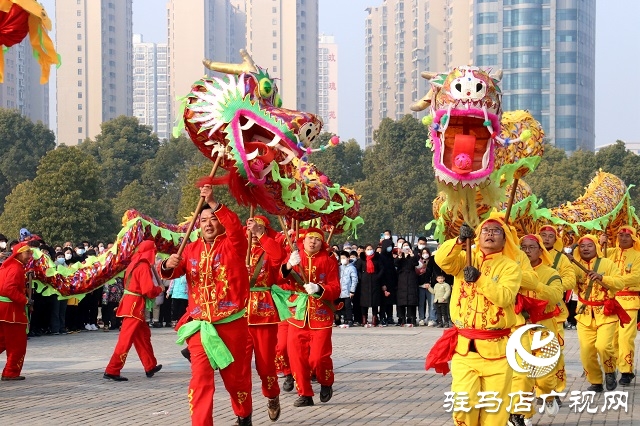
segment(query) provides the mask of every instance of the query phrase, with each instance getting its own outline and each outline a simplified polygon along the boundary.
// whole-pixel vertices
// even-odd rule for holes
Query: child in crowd
[[[449,312],[449,298],[451,294],[451,288],[449,284],[445,282],[445,278],[444,274],[438,274],[436,278],[437,282],[433,288],[429,287],[428,291],[434,294],[434,302],[436,313],[438,328],[451,328]]]

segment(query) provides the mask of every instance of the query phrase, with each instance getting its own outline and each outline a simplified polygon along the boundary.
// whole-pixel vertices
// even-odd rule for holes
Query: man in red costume
[[[278,294],[279,288],[272,288],[279,277],[279,270],[285,258],[286,254],[282,247],[281,238],[270,226],[270,222],[266,217],[258,215],[247,220],[247,229],[251,232],[252,238],[251,252],[249,265],[250,293],[247,309],[248,313],[249,333],[245,363],[245,375],[251,377],[251,359],[254,352],[257,372],[262,380],[262,394],[268,398],[268,414],[271,421],[277,421],[280,415],[279,388],[275,364],[278,327],[282,315],[283,319],[290,317],[283,291]]]
[[[236,214],[214,200],[210,184],[200,181],[200,195],[204,197],[205,205],[200,214],[200,224],[201,238],[187,245],[181,257],[174,253],[162,264],[161,271],[163,279],[172,279],[186,274],[189,300],[186,314],[180,322],[178,344],[187,342],[190,355],[192,374],[188,395],[192,424],[200,426],[213,425],[214,370],[218,368],[225,387],[230,394],[232,407],[240,426],[250,426],[252,410],[251,377],[245,374],[244,368],[247,349],[248,325],[245,313],[249,294],[249,282],[245,261],[248,245],[241,222]]]
[[[1,377],[2,381],[22,380],[26,378],[20,375],[25,357],[27,345],[27,334],[28,324],[27,309],[33,305],[33,301],[26,297],[26,287],[25,266],[31,258],[32,254],[31,249],[27,242],[21,242],[13,247],[12,254],[0,265],[0,353],[7,351],[7,361]]]
[[[311,375],[314,374],[321,386],[320,402],[328,402],[334,393],[332,387],[334,380],[333,365],[331,357],[332,351],[333,301],[338,298],[340,291],[338,264],[328,253],[323,231],[316,228],[309,228],[301,239],[297,242],[298,250],[290,254],[288,262],[282,268],[282,274],[286,281],[285,287],[293,291],[289,299],[290,311],[293,317],[288,319],[289,327],[287,344],[289,353],[289,359],[299,397],[293,404],[297,407],[314,405],[313,398],[314,393],[311,386]]]
[[[130,264],[125,271],[124,284],[124,295],[115,314],[119,317],[123,317],[122,326],[114,352],[105,370],[103,378],[117,381],[127,381],[128,379],[120,375],[121,370],[124,366],[129,350],[133,344],[143,365],[147,377],[150,378],[163,367],[157,363],[151,343],[151,335],[149,327],[145,320],[145,310],[162,291],[162,287],[154,284],[152,270],[155,260],[156,250],[153,241],[147,240],[139,244]]]

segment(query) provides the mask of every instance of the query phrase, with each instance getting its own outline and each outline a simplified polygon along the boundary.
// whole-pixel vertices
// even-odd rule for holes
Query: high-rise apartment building
[[[595,118],[595,0],[385,0],[381,6],[370,9],[366,21],[366,121],[365,146],[371,145],[373,132],[384,117],[398,118],[409,111],[409,104],[425,95],[428,87],[421,87],[419,72],[425,70],[445,72],[456,66],[472,64],[485,69],[503,69],[503,110],[527,109],[540,121],[550,142],[570,153],[578,149],[593,150],[595,146],[594,122]],[[413,45],[409,61],[406,52],[406,43]],[[409,95],[404,84],[410,75]]]
[[[534,0],[526,1],[507,0],[502,2],[476,2],[473,12],[476,27],[474,45],[477,66],[504,69],[502,88],[504,93],[503,106],[505,110],[528,109],[541,123],[550,142],[569,153],[581,149],[593,151],[595,146],[595,0]]]
[[[318,14],[318,0],[246,0],[245,6],[247,17],[247,49],[257,64],[268,71],[271,76],[279,79],[278,86],[285,108],[297,109],[314,113],[318,113],[318,39],[319,33]]]
[[[25,38],[22,42],[13,46],[4,53],[4,81],[0,86],[0,108],[16,109],[23,115],[35,122],[41,121],[45,126],[49,127],[49,84],[40,85],[40,66],[34,58],[29,40]]]
[[[373,144],[373,133],[383,119],[387,117],[397,119],[411,112],[409,108],[412,103],[426,94],[429,85],[420,75],[421,71],[430,70],[438,71],[448,69],[452,63],[465,65],[470,62],[472,53],[469,44],[470,37],[469,20],[469,5],[471,0],[455,0],[456,8],[447,6],[454,0],[435,1],[423,0],[385,0],[381,6],[367,8],[368,14],[365,21],[365,148]],[[466,38],[457,35],[466,33]]]
[[[318,113],[323,121],[323,131],[338,134],[338,47],[333,36],[325,35],[320,35],[318,48],[319,52],[318,63]]]
[[[202,62],[205,59],[221,62],[238,63],[242,61],[238,51],[246,46],[245,31],[246,16],[240,8],[229,0],[189,0],[188,7],[183,0],[169,0],[167,4],[168,30],[168,53],[169,97],[172,103],[171,108],[171,123],[175,122],[175,115],[178,111],[176,99],[187,95],[193,83],[205,75],[212,76],[213,72],[205,68]]]
[[[132,0],[56,0],[56,47],[64,62],[57,72],[57,141],[69,145],[77,145],[87,138],[93,138],[101,132],[100,124],[122,115],[132,116],[133,77],[132,70]]]
[[[168,139],[171,134],[169,91],[167,55],[168,48],[166,43],[160,44],[143,42],[143,37],[139,34],[133,34],[133,52],[134,56],[133,67],[133,114],[141,124],[151,126],[160,140]]]

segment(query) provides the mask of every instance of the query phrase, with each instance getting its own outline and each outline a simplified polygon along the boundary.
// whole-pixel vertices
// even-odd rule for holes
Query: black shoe
[[[526,426],[523,415],[514,414],[510,414],[507,425],[510,426]]]
[[[314,383],[317,383],[317,378],[314,372],[312,375],[311,373],[310,381]]]
[[[270,398],[269,397],[267,406],[269,419],[273,422],[277,421],[280,417],[281,409],[279,401],[279,396],[274,397],[276,398]]]
[[[238,426],[252,426],[252,418],[251,413],[250,415],[244,418],[238,416],[235,424],[233,425]]]
[[[289,392],[293,391],[294,385],[294,380],[292,375],[286,375],[284,379],[283,386],[282,386],[284,391]]]
[[[154,322],[152,326],[154,328],[161,328],[163,327],[162,323],[156,322]]]
[[[103,376],[104,379],[107,379],[112,380],[118,382],[124,381],[128,381],[128,379],[127,378],[120,375],[115,375],[104,373]]]
[[[380,326],[385,327],[383,326],[387,326],[387,320],[385,319],[381,319],[380,322]]]
[[[148,379],[153,377],[155,373],[159,372],[162,368],[162,364],[157,364],[154,368],[149,371],[145,372]]]
[[[622,386],[626,386],[630,385],[632,380],[636,377],[634,373],[622,373],[620,378],[618,382],[618,384]]]
[[[555,399],[559,407],[562,407],[562,402],[559,396],[557,395],[556,394]]]
[[[608,391],[612,391],[616,389],[617,385],[616,373],[615,372],[613,373],[605,373],[605,380],[606,388]]]
[[[191,362],[190,356],[190,352],[187,346],[186,348],[185,348],[181,350],[181,354],[190,362]]]
[[[604,389],[602,384],[593,384],[587,388],[588,391],[601,392],[603,392]]]
[[[314,402],[312,397],[310,396],[299,396],[294,402],[294,407],[314,406]]]
[[[333,393],[332,386],[329,386],[321,385],[320,397],[320,401],[324,403],[328,402],[332,397]]]
[[[349,321],[348,324],[349,327],[353,327],[354,325],[353,321]]]
[[[24,376],[8,377],[2,376],[0,379],[2,381],[20,381],[25,380],[25,378]]]

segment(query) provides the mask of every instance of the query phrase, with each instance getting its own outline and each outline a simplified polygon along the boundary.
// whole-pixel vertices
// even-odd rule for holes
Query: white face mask
[[[98,249],[101,254],[104,250],[104,246],[99,246],[99,249]]]
[[[2,250],[6,249],[7,243],[3,241],[1,242],[0,243],[0,249],[4,249]]]
[[[423,244],[418,244],[418,249],[421,250],[427,247]]]
[[[84,254],[85,250],[83,249],[76,249],[76,253],[80,256]]]
[[[59,258],[56,258],[56,263],[60,265],[66,264],[65,263],[65,258],[61,257],[57,257]]]
[[[71,260],[72,256],[72,254],[70,253],[65,253],[65,255],[64,256],[66,260]]]
[[[365,252],[367,256],[370,256],[374,254],[374,251],[372,250],[366,250]]]
[[[387,240],[391,238],[391,236],[390,235],[386,235],[385,233],[384,238],[386,240]]]
[[[349,260],[345,258],[341,258],[341,260],[340,260],[342,265],[347,265],[349,262]]]
[[[429,254],[428,253],[424,253],[422,256],[423,259],[427,259],[429,258]]]
[[[352,262],[355,262],[356,260],[356,258],[350,258],[351,263]]]
[[[410,249],[410,247],[408,246],[404,246],[402,247],[403,251],[411,250]]]

